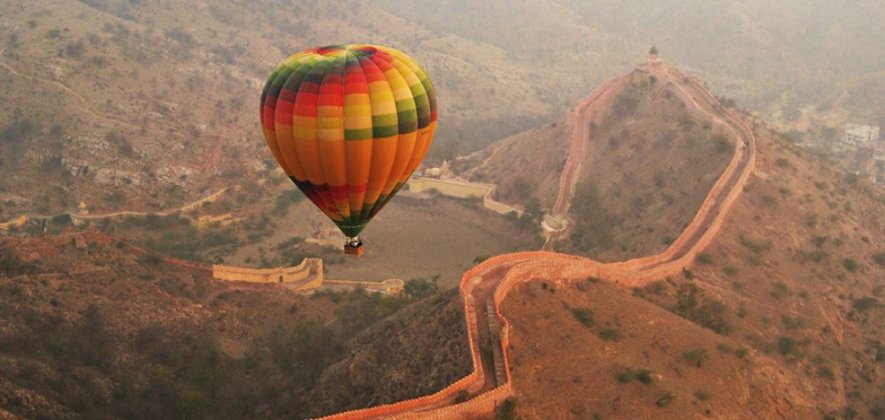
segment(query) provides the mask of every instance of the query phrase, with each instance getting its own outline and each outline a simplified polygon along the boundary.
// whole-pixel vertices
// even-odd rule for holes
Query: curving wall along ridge
[[[441,179],[422,177],[417,177],[409,180],[408,185],[410,191],[419,192],[426,192],[434,189],[443,195],[459,198],[482,198],[485,207],[500,214],[506,215],[511,212],[515,212],[520,216],[524,211],[495,200],[491,198],[496,188],[496,184],[482,183],[476,183],[459,180]]]
[[[676,84],[683,96],[700,111],[710,117],[714,123],[723,125],[736,136],[735,152],[729,164],[714,184],[692,221],[672,244],[661,254],[633,259],[623,262],[607,264],[604,270],[611,271],[610,276],[618,276],[618,272],[628,272],[631,279],[642,283],[672,275],[678,274],[693,261],[697,254],[709,245],[721,228],[727,210],[740,194],[755,165],[755,138],[749,125],[736,113],[719,105],[718,101],[694,78],[688,78],[676,69],[669,69],[676,80],[688,80],[689,88],[696,94],[714,111],[718,111],[722,118],[703,108],[682,85]]]
[[[587,146],[589,139],[589,125],[601,108],[611,103],[614,98],[631,80],[630,74],[625,75],[605,82],[588,97],[579,102],[573,111],[568,114],[567,121],[573,128],[569,152],[566,162],[563,168],[556,199],[552,208],[550,214],[557,217],[566,217],[579,179],[582,166],[586,160]]]
[[[338,286],[356,289],[363,289],[369,291],[378,292],[389,295],[401,295],[404,291],[404,282],[400,279],[388,279],[381,281],[360,281],[338,280],[325,279],[321,282],[323,286]]]
[[[286,267],[259,269],[222,265],[212,265],[212,273],[213,277],[219,280],[247,282],[250,283],[287,283],[304,282],[314,273],[314,277],[309,283],[315,283],[322,284],[323,280],[323,264],[322,259],[316,258],[305,258],[299,265]]]
[[[560,283],[593,277],[631,287],[641,286],[655,280],[680,273],[713,239],[720,229],[729,209],[741,192],[755,165],[755,138],[750,127],[733,111],[723,109],[696,79],[687,79],[679,71],[660,68],[650,70],[661,78],[670,78],[697,110],[709,116],[714,122],[726,125],[737,137],[734,157],[713,187],[690,224],[666,251],[656,255],[617,263],[602,263],[586,258],[543,251],[520,252],[495,256],[474,267],[462,276],[460,288],[464,303],[465,317],[474,371],[437,393],[415,399],[327,416],[322,419],[414,418],[431,419],[456,419],[491,413],[498,404],[513,394],[509,357],[510,324],[499,308],[509,292],[518,284],[541,278]],[[477,305],[485,302],[475,302],[476,287],[487,279],[483,275],[501,267],[509,269],[502,279],[490,278],[496,315],[501,326],[500,342],[507,379],[506,383],[483,393],[464,403],[442,406],[452,403],[456,395],[464,391],[474,392],[488,386],[481,360],[476,314]]]

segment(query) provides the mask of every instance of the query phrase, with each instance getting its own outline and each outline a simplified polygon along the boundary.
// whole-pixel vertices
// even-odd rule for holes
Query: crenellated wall
[[[370,291],[379,292],[388,295],[401,295],[404,291],[404,282],[400,279],[387,279],[379,282],[371,281],[359,281],[337,280],[326,279],[322,282],[324,286],[336,286],[352,288],[361,288]]]
[[[444,195],[463,199],[470,198],[482,198],[485,207],[500,214],[506,215],[511,212],[515,212],[519,215],[523,214],[521,210],[490,198],[496,189],[496,185],[484,183],[474,183],[457,180],[420,177],[415,177],[408,182],[409,190],[415,192],[426,192],[435,190]]]
[[[221,265],[212,265],[212,275],[215,279],[227,281],[234,281],[252,283],[277,283],[292,286],[297,290],[315,289],[323,284],[323,263],[321,258],[305,258],[299,265],[287,267],[260,269]]]
[[[491,414],[500,403],[514,395],[509,359],[510,323],[501,312],[501,305],[507,295],[516,285],[536,279],[541,279],[561,283],[594,277],[629,287],[637,287],[665,277],[680,274],[715,237],[722,225],[729,209],[742,191],[755,165],[755,138],[750,127],[733,111],[722,108],[697,80],[686,78],[675,69],[656,69],[670,72],[676,75],[679,82],[688,79],[690,85],[719,115],[712,114],[699,105],[681,85],[677,85],[688,100],[715,122],[725,125],[737,136],[734,157],[712,188],[694,218],[673,244],[660,254],[617,263],[601,263],[590,259],[544,251],[521,252],[501,255],[490,258],[465,273],[460,283],[473,365],[473,372],[435,394],[381,406],[335,414],[323,419],[364,419],[369,418],[420,419],[457,419]],[[484,369],[482,368],[474,296],[474,289],[484,273],[498,267],[509,267],[508,271],[494,287],[493,296],[495,314],[501,326],[500,341],[507,380],[506,384],[485,392],[463,403],[443,406],[461,392],[477,392],[485,386]],[[561,187],[561,193],[568,190]],[[579,106],[587,106],[583,101]]]
[[[519,252],[492,257],[464,273],[460,285],[473,371],[436,393],[404,401],[330,415],[323,419],[395,418],[400,419],[459,419],[467,417],[487,415],[513,394],[509,352],[511,325],[501,312],[502,303],[514,287],[535,279],[544,279],[558,284],[593,277],[631,287],[637,287],[662,278],[679,274],[692,263],[697,254],[711,243],[721,228],[731,206],[741,193],[755,165],[755,140],[751,128],[733,111],[721,107],[698,81],[671,69],[681,93],[701,112],[707,114],[714,123],[723,125],[737,136],[734,157],[711,189],[692,221],[674,242],[661,254],[621,262],[601,263],[590,259],[544,251]],[[297,290],[313,289],[323,285],[357,287],[391,293],[401,293],[403,286],[402,280],[390,279],[380,282],[356,282],[324,279],[322,259],[308,257],[296,266],[264,269],[202,264],[159,255],[138,247],[130,247],[134,253],[156,255],[164,261],[192,269],[210,272],[215,279],[263,284],[280,283]],[[500,326],[500,344],[506,379],[506,384],[490,389],[482,363],[477,313],[477,305],[486,305],[486,295],[491,290],[495,316]],[[518,210],[490,198],[495,186],[490,184],[472,184],[455,181],[418,178],[416,190],[436,189],[442,193],[458,197],[482,197],[486,207],[504,214]],[[494,269],[508,269],[501,279],[484,276]],[[455,405],[456,398],[466,392],[475,397]],[[700,106],[687,88],[706,104]],[[482,302],[476,302],[475,292],[480,292]],[[203,200],[212,201],[221,191]],[[58,240],[72,240],[68,236],[60,235]],[[484,288],[476,288],[482,281],[498,283],[484,283]],[[568,188],[561,187],[561,193],[568,195]],[[586,107],[589,102],[585,101],[578,106]],[[617,78],[606,85],[611,87]]]

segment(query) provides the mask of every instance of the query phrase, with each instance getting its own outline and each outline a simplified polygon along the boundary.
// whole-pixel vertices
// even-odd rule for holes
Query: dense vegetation
[[[410,280],[407,295],[390,297],[358,290],[343,292],[326,291],[307,297],[267,288],[237,290],[203,277],[175,270],[155,256],[125,257],[125,246],[92,246],[89,253],[116,256],[110,273],[82,276],[66,284],[20,274],[39,273],[72,264],[68,258],[79,255],[73,245],[64,245],[60,254],[36,265],[25,263],[10,249],[0,249],[0,347],[0,407],[26,417],[205,418],[308,417],[377,403],[379,396],[395,401],[435,391],[467,373],[469,362],[460,303],[454,291],[439,293],[434,281]],[[416,386],[391,391],[372,386],[398,378]],[[361,379],[342,369],[342,363],[358,363]],[[40,396],[39,400],[23,400],[10,397],[21,390]],[[81,295],[93,296],[86,303]]]

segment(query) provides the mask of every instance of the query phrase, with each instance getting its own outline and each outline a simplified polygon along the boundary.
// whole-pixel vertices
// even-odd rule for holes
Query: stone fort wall
[[[412,179],[408,182],[409,190],[415,192],[427,192],[434,190],[443,195],[462,199],[473,198],[482,198],[484,207],[501,214],[506,215],[515,211],[518,215],[522,215],[522,210],[490,198],[496,189],[496,185],[483,183],[473,183],[456,180],[421,177],[417,177]]]
[[[460,287],[464,305],[474,371],[470,374],[435,394],[381,406],[335,414],[323,419],[344,419],[387,418],[406,419],[417,418],[440,419],[457,419],[477,415],[489,415],[500,402],[514,395],[509,360],[510,324],[499,308],[507,295],[516,285],[536,279],[545,279],[559,283],[593,277],[631,287],[639,287],[658,279],[679,274],[694,260],[695,256],[711,243],[721,227],[730,207],[742,191],[755,165],[755,154],[751,153],[748,161],[736,183],[726,195],[718,213],[706,228],[701,237],[691,244],[686,243],[704,227],[704,220],[727,183],[737,169],[741,158],[740,141],[736,141],[735,155],[706,198],[695,217],[673,244],[660,254],[619,263],[601,263],[590,259],[542,251],[512,253],[492,257],[467,272],[463,275]],[[506,384],[486,392],[464,403],[439,407],[461,392],[481,389],[484,382],[479,350],[472,290],[481,274],[495,267],[513,266],[497,286],[494,292],[495,314],[501,326],[501,344],[507,379]],[[740,132],[736,134],[755,145],[755,139],[749,126],[738,116],[729,110],[720,110]],[[693,78],[690,82],[712,104],[719,103]],[[677,257],[677,253],[687,245],[691,246]],[[472,190],[465,188],[459,191],[464,194]]]

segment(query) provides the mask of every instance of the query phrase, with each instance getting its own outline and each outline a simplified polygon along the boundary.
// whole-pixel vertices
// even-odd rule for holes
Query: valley
[[[788,0],[781,4],[688,0],[677,2],[543,0],[535,2],[441,0],[437,2],[228,0],[216,2],[98,0],[0,3],[0,222],[0,418],[316,418],[329,419],[766,418],[885,419],[885,246],[885,191],[869,170],[882,140],[836,154],[816,146],[846,142],[848,124],[885,125],[883,54],[876,45],[885,8],[877,2],[840,5]],[[365,42],[397,47],[422,63],[438,92],[439,131],[416,176],[361,234],[366,254],[351,258],[341,253],[342,236],[277,166],[261,137],[256,94],[274,63],[307,46]]]

